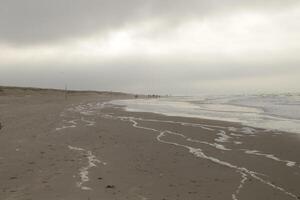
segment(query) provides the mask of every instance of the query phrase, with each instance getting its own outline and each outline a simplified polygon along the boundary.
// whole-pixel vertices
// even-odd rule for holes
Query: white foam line
[[[291,193],[287,191],[283,188],[279,186],[273,184],[269,181],[265,180],[257,175],[258,173],[247,169],[243,167],[239,167],[230,163],[223,161],[220,160],[214,157],[208,156],[202,152],[203,151],[199,148],[194,148],[186,145],[180,144],[173,142],[165,141],[161,139],[165,134],[166,133],[172,134],[172,132],[167,130],[161,131],[151,128],[140,126],[139,126],[137,122],[136,123],[136,118],[128,117],[123,117],[116,117],[124,121],[129,121],[133,123],[133,127],[141,129],[153,131],[159,133],[156,138],[159,142],[176,146],[181,147],[188,149],[190,153],[191,153],[197,157],[204,159],[206,159],[210,161],[223,166],[228,167],[237,171],[242,174],[243,173],[248,175],[264,184],[268,185],[272,188],[280,191],[286,195],[291,197],[295,199],[298,199],[296,195]],[[144,121],[148,121],[150,120],[145,120],[141,118],[138,118],[137,120]],[[253,129],[251,128],[247,129],[243,129],[250,132],[250,129]],[[253,130],[251,130],[251,135],[253,132]],[[158,121],[160,120],[156,120],[154,121]]]
[[[198,127],[199,127],[206,130],[215,131],[216,129],[223,129],[236,132],[241,132],[248,135],[252,135],[253,136],[257,131],[255,128],[249,127],[235,128],[237,127],[228,127],[224,126],[210,125],[198,123],[192,123],[176,121],[166,120],[145,119],[139,118],[134,118],[137,120],[155,122],[159,122],[168,123],[179,124],[183,126]],[[243,136],[245,135],[237,134],[234,136]],[[221,131],[223,130],[219,130]]]
[[[205,141],[201,141],[189,138],[188,137],[187,141],[199,143],[208,145],[220,150],[229,151],[232,149],[227,148],[223,145],[216,143],[210,143]]]
[[[229,127],[217,125],[211,125],[199,123],[182,122],[180,121],[164,120],[150,119],[146,119],[133,117],[125,116],[117,116],[119,117],[114,117],[116,118],[123,119],[121,118],[127,119],[129,118],[134,120],[138,120],[150,122],[170,123],[175,124],[179,124],[183,126],[198,127],[202,128],[203,129],[211,131],[215,131],[215,128],[222,129],[227,129],[233,131],[233,130],[238,131],[238,128],[233,127]],[[255,131],[255,129],[248,127],[244,127],[246,128],[253,129],[251,130]],[[107,104],[103,104],[104,107]]]
[[[221,130],[220,131],[220,132],[216,134],[219,136],[219,137],[214,140],[217,142],[225,143],[229,141],[230,138],[231,140],[231,137],[227,135],[225,131]]]
[[[75,122],[78,120],[71,120],[66,122],[74,125],[78,124]]]
[[[244,186],[245,182],[249,179],[248,178],[247,174],[243,173],[244,172],[241,172],[242,178],[240,184],[234,194],[232,194],[232,199],[234,200],[238,200],[237,196],[238,196],[241,190]]]
[[[75,128],[77,126],[74,125],[70,125],[72,126],[63,126],[59,128],[54,129],[57,131],[58,131],[69,128]]]
[[[234,141],[233,140],[234,144],[239,145],[243,143],[240,141]]]
[[[230,131],[237,132],[239,130],[235,127],[228,127],[229,132]]]
[[[219,128],[223,129],[226,128],[233,131],[232,127],[211,126],[209,125],[199,124],[193,123],[179,122],[162,120],[146,119],[130,117],[120,116],[115,117],[113,116],[109,116],[115,119],[120,119],[123,121],[129,121],[133,123],[133,127],[146,130],[154,131],[159,133],[158,137],[157,135],[157,140],[160,142],[177,146],[183,147],[188,149],[190,153],[194,154],[197,157],[203,158],[224,166],[237,170],[240,173],[244,173],[249,175],[255,179],[273,188],[274,189],[278,190],[291,197],[298,200],[297,196],[287,191],[281,187],[275,185],[268,181],[261,178],[256,175],[259,173],[254,172],[242,167],[238,167],[229,163],[220,160],[216,158],[207,156],[203,153],[201,149],[198,149],[184,145],[171,142],[164,141],[160,139],[164,134],[167,131],[161,131],[151,128],[140,126],[138,125],[137,120],[142,121],[161,122],[179,124],[184,125],[212,127],[215,128]],[[239,130],[240,131],[246,134],[253,135],[254,135],[256,131],[254,128],[248,127],[244,127]]]
[[[67,108],[66,110],[70,112],[76,112],[82,114],[80,115],[89,116],[94,115],[95,112],[93,111],[96,109],[101,109],[104,107],[105,103],[98,103],[94,105],[90,103],[86,104],[82,104],[76,105],[76,106],[72,104],[73,107]],[[64,123],[67,123],[67,125],[64,124],[63,126],[55,129],[57,131],[58,131],[69,128],[76,128],[77,123],[75,122],[78,120],[74,120],[66,121],[68,120],[63,120]],[[80,120],[88,124],[85,125],[87,126],[93,126],[95,125],[95,121],[88,120],[83,117],[82,116]],[[66,117],[66,116],[65,112],[62,112],[60,116],[62,117]]]
[[[192,123],[178,122],[180,124],[183,126],[198,127],[202,128],[203,129],[211,131],[215,131],[215,129],[207,127],[206,125],[200,124]],[[220,128],[218,127],[212,126],[215,128]],[[177,122],[173,122],[176,123],[177,123]]]
[[[103,109],[105,107],[106,103],[105,102],[103,103],[99,103],[99,102],[95,104],[91,103],[84,104],[80,104],[74,107],[69,108],[68,111],[76,112],[86,116],[91,116],[96,114],[95,111],[99,109]]]
[[[183,126],[198,127],[207,130],[211,131],[215,131],[217,129],[223,129],[219,131],[221,131],[225,130],[241,132],[245,134],[250,136],[254,136],[257,131],[255,128],[249,127],[243,127],[241,128],[220,126],[214,125],[210,125],[198,123],[181,122],[179,121],[165,120],[147,119],[132,117],[123,116],[119,116],[115,118],[123,119],[127,119],[129,118],[137,121],[154,122],[165,123],[178,124]],[[231,133],[233,137],[234,136],[243,136],[245,135]]]
[[[88,174],[89,176],[89,170],[94,167],[97,167],[96,163],[100,163],[101,164],[106,165],[106,163],[97,159],[95,155],[92,154],[92,152],[84,149],[83,148],[75,147],[69,145],[68,147],[70,150],[79,151],[84,155],[87,157],[88,161],[88,165],[81,168],[79,170],[80,181],[79,181],[76,183],[77,187],[81,188],[83,190],[93,190],[89,187],[84,186],[84,183],[88,182],[90,180]]]
[[[245,153],[248,154],[254,155],[261,156],[274,160],[279,162],[283,162],[287,165],[286,166],[290,167],[294,167],[296,164],[296,162],[287,160],[283,160],[275,156],[276,155],[262,153],[256,150],[244,150]]]
[[[63,122],[70,124],[72,125],[64,125],[61,127],[54,129],[57,131],[58,131],[69,128],[76,128],[77,123],[75,122],[78,120],[74,120],[66,121],[68,120],[63,120]]]
[[[151,128],[139,126],[136,120],[143,121],[160,121],[158,120],[145,120],[141,118],[127,117],[116,117],[117,119],[121,119],[123,121],[129,121],[133,123],[133,127],[156,132],[160,132],[158,130]],[[223,150],[227,150],[225,151],[232,150],[227,148],[223,145],[215,143],[210,143],[205,141],[201,141],[190,138],[187,138],[187,141],[192,142],[194,142],[208,145],[217,148],[215,149]],[[105,118],[115,118],[111,115],[104,115]],[[183,134],[176,133],[176,134],[181,136],[185,138],[187,136],[181,135]],[[201,128],[202,128],[202,126],[198,126]],[[175,134],[175,132],[173,132],[171,133]],[[214,130],[216,129],[212,129],[210,130]],[[169,120],[168,122],[170,122]],[[172,131],[168,131],[170,132]]]
[[[243,135],[235,133],[230,133],[231,136],[238,137],[243,137]]]
[[[246,127],[242,127],[243,128],[239,131],[241,132],[249,135],[253,135],[257,132],[256,131],[254,128]]]
[[[117,119],[112,116],[113,115],[108,114],[104,114],[100,116],[106,119]]]
[[[295,199],[298,199],[297,196],[287,191],[281,187],[275,185],[268,181],[261,178],[256,175],[257,173],[253,171],[247,169],[243,167],[239,167],[230,163],[223,161],[220,160],[214,157],[206,156],[208,155],[204,154],[200,148],[194,148],[186,145],[180,144],[174,142],[170,142],[162,140],[161,137],[165,136],[165,133],[169,132],[167,131],[163,131],[157,136],[157,140],[160,142],[167,144],[169,144],[185,148],[189,150],[189,152],[193,154],[197,157],[209,160],[217,164],[231,168],[236,170],[240,173],[244,173],[247,174],[257,180],[273,188],[274,189],[278,190],[291,197]]]
[[[123,116],[119,116],[115,118],[123,119],[122,118],[126,119],[130,118],[130,119],[143,121],[150,122],[155,122],[166,123],[179,124],[185,126],[198,127],[203,128],[207,130],[213,131],[216,130],[212,128],[228,129],[226,128],[228,127],[213,125],[211,125],[196,123],[181,122],[177,121],[165,120],[147,119],[133,117]]]
[[[176,135],[186,139],[186,141],[197,143],[208,145],[220,150],[225,150],[227,151],[232,149],[229,149],[220,144],[215,143],[211,143],[204,141],[202,141],[190,138],[187,138],[185,135],[171,131],[168,130],[167,132],[170,134]]]
[[[164,141],[160,139],[167,131],[162,131],[157,130],[152,128],[145,127],[138,125],[137,121],[159,122],[168,123],[179,124],[185,126],[199,127],[208,130],[213,131],[216,130],[212,128],[228,129],[233,131],[232,127],[227,127],[194,123],[180,122],[166,120],[144,119],[140,118],[128,117],[121,116],[115,117],[111,115],[105,115],[106,118],[120,119],[123,121],[128,121],[132,123],[133,127],[137,128],[151,131],[158,132],[157,140],[160,142],[170,144],[187,148],[189,152],[193,154],[197,157],[207,159],[218,164],[226,166],[235,169],[241,173],[245,173],[251,176],[255,179],[265,184],[286,194],[287,195],[297,199],[297,196],[287,191],[282,188],[271,183],[261,178],[256,175],[258,173],[245,169],[247,168],[242,168],[223,161],[221,161],[216,158],[207,156],[203,153],[201,149],[197,149],[189,146],[175,143]],[[243,127],[240,131],[246,134],[253,135],[256,131],[255,129],[248,127]],[[82,111],[85,107],[80,106],[76,109],[81,111],[80,113],[89,115],[93,111]],[[226,133],[222,132],[221,141],[228,140]],[[167,132],[171,134],[175,134],[170,131]],[[221,149],[223,148],[220,146],[215,146]],[[203,144],[207,142],[201,141]],[[193,140],[189,138],[190,141]]]
[[[138,124],[135,120],[128,118],[130,119],[128,120],[133,123],[133,127],[141,129],[148,130],[156,132],[160,132],[158,130],[151,128],[140,126]],[[126,120],[124,121],[128,121],[127,119],[123,119],[123,121]]]
[[[88,116],[90,116],[94,115],[94,112],[93,111],[85,110],[86,111],[81,111],[80,114]]]

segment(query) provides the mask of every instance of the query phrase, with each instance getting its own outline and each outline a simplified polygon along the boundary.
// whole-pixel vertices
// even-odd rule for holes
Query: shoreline
[[[260,112],[258,110],[265,110],[267,108],[261,107],[253,107],[246,105],[226,103],[212,103],[194,104],[187,101],[173,101],[172,99],[164,98],[166,99],[150,102],[154,99],[143,99],[113,100],[112,104],[124,106],[127,112],[149,112],[163,115],[172,117],[173,116],[178,116],[182,117],[203,119],[210,120],[222,121],[232,123],[239,123],[247,126],[264,129],[293,133],[300,134],[300,125],[299,127],[300,120],[296,118],[292,118],[281,116],[271,113]],[[239,109],[250,108],[258,109],[257,111],[234,111],[214,110],[202,108],[203,105],[218,106],[224,107],[229,106],[236,106],[240,108]],[[238,108],[226,108],[229,109],[238,109]]]
[[[194,118],[173,117],[150,113],[142,113],[128,112],[117,106],[112,106],[108,102],[113,99],[124,99],[132,97],[109,94],[73,94],[65,101],[63,95],[59,96],[56,92],[49,94],[24,96],[0,96],[0,121],[4,123],[0,133],[0,144],[2,148],[0,155],[0,198],[6,200],[13,199],[20,200],[29,199],[36,200],[41,199],[45,200],[62,199],[66,200],[99,199],[113,200],[118,199],[142,200],[161,199],[169,200],[202,199],[226,200],[281,199],[299,199],[300,195],[297,187],[300,183],[300,159],[298,153],[300,149],[300,137],[296,134],[279,132],[247,127],[240,124]]]
[[[261,129],[261,131],[266,132],[278,132],[288,134],[299,135],[300,133],[295,132],[291,132],[277,129],[269,129],[261,127],[253,126],[242,123],[244,122],[231,121],[227,121],[219,119],[207,118],[199,117],[175,115],[170,115],[162,113],[157,112],[137,111],[126,109],[126,106],[123,107],[125,108],[120,108],[124,111],[129,113],[146,114],[146,113],[164,116],[165,117],[173,117],[177,118],[188,119],[197,121],[208,121],[208,123],[224,123],[233,124],[237,126],[243,126],[255,129]],[[115,105],[117,106],[119,106],[120,105]],[[114,105],[116,104],[112,104]]]

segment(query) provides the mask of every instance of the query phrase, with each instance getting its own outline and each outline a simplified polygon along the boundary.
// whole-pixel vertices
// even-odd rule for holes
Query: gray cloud
[[[63,88],[67,82],[70,89],[86,89],[123,91],[135,93],[194,94],[201,92],[236,92],[265,90],[266,91],[300,91],[299,44],[299,0],[245,0],[241,1],[229,0],[105,0],[0,0],[0,85],[10,85]],[[158,26],[148,28],[142,25],[152,21],[159,21]],[[122,30],[130,32],[129,36],[118,35]],[[257,11],[263,15],[256,15]],[[112,33],[104,37],[106,33]]]
[[[0,42],[18,45],[44,43],[92,34],[96,31],[104,33],[110,30],[117,29],[123,26],[151,19],[159,19],[168,23],[175,24],[188,17],[204,17],[209,14],[217,14],[221,12],[231,12],[237,9],[258,9],[262,10],[271,9],[283,9],[288,6],[298,3],[298,0],[270,0],[266,1],[254,0],[245,0],[241,1],[231,0],[226,0],[222,1],[216,0],[180,0],[149,0],[145,1],[141,0],[75,0],[28,0],[24,1],[16,0],[0,0]]]

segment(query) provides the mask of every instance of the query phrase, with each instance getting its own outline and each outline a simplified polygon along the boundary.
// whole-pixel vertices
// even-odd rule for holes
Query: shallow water
[[[172,116],[196,117],[201,118],[234,122],[239,122],[245,125],[268,129],[277,129],[283,131],[300,133],[300,94],[284,94],[276,95],[241,95],[190,97],[172,97],[156,99],[144,99],[122,100],[113,101],[112,103],[119,105],[126,106],[126,110],[140,112],[152,112]]]

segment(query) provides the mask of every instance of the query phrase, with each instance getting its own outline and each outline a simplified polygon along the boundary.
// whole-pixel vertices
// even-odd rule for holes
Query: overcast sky
[[[139,93],[151,93],[188,95],[208,93],[300,92],[300,0],[294,0],[167,0],[0,0],[0,85],[27,86],[54,88],[64,88],[66,83],[70,89],[109,90]]]

